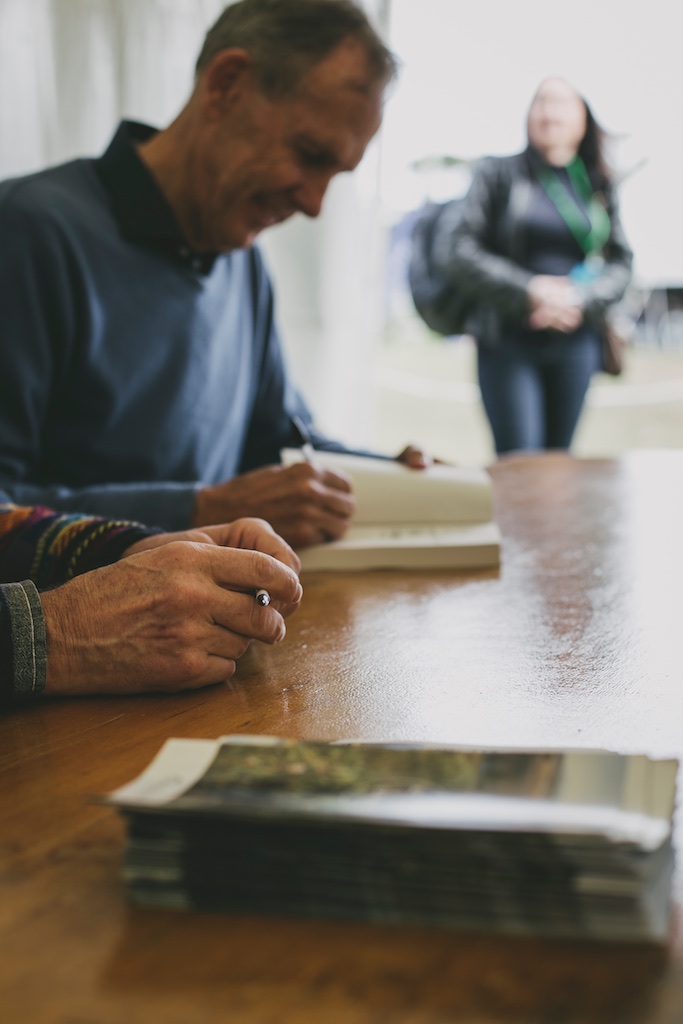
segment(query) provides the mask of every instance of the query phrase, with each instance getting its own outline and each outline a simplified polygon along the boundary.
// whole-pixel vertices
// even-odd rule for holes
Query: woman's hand
[[[583,320],[583,310],[581,297],[579,291],[569,279],[563,276],[538,275],[532,278],[527,290],[530,306],[529,325],[533,330],[551,329],[566,333],[570,333],[578,328]]]

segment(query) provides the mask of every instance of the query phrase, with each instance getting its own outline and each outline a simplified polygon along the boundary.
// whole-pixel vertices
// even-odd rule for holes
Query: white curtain
[[[376,394],[373,370],[374,352],[382,329],[386,233],[379,224],[379,141],[373,140],[356,172],[332,180],[321,217],[313,223],[297,217],[263,236],[263,244],[273,270],[285,346],[297,380],[322,426],[331,434],[350,444],[371,447],[375,426]],[[364,0],[363,5],[386,39],[389,0]]]
[[[75,156],[102,151],[122,115],[163,125],[173,116],[191,92],[194,62],[205,30],[225,5],[221,0],[0,0],[0,176],[25,172]]]
[[[24,173],[80,155],[101,153],[122,116],[162,126],[170,121],[190,94],[196,57],[205,31],[226,5],[225,0],[0,0],[0,177]],[[367,442],[372,420],[370,372],[380,291],[376,286],[379,249],[375,212],[377,156],[373,149],[355,175],[333,185],[321,219],[312,224],[299,217],[264,238],[278,297],[283,338],[294,374],[325,429],[352,442]],[[366,0],[371,14],[380,18],[386,0]]]
[[[0,0],[0,176],[4,177],[44,165],[51,158],[57,118],[51,23],[51,0]]]

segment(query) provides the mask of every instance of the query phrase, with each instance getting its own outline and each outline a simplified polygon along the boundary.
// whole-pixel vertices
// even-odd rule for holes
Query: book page
[[[423,470],[413,470],[395,461],[369,458],[338,453],[315,451],[315,462],[326,469],[342,471],[352,477],[357,506],[354,521],[357,526],[375,524],[482,523],[492,519],[492,486],[488,473],[480,468],[435,465]],[[283,464],[290,465],[303,459],[300,449],[286,449],[281,453]]]
[[[169,738],[151,762],[137,778],[106,796],[106,802],[118,805],[145,807],[162,806],[173,801],[198,783],[208,772],[223,744],[246,746],[252,745],[262,748],[270,744],[277,744],[281,742],[277,737],[247,735],[224,736],[214,740],[178,738]]]
[[[355,525],[355,520],[346,535],[340,540],[303,549],[299,552],[303,571],[349,571],[381,569],[441,569],[496,568],[500,562],[500,533],[496,524],[492,522],[475,524],[395,524]]]
[[[107,802],[131,806],[147,807],[160,806],[174,800],[197,783],[205,774],[220,748],[220,740],[199,740],[173,738],[167,740],[155,758],[137,778],[108,795]]]

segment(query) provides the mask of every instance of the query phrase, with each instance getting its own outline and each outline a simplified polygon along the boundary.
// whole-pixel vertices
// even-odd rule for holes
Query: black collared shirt
[[[153,137],[157,130],[147,125],[129,121],[123,121],[103,156],[95,161],[96,170],[112,197],[116,215],[123,233],[127,239],[164,253],[196,272],[207,274],[212,270],[217,254],[201,252],[192,249],[184,235],[172,208],[153,175],[138,153],[137,145]]]

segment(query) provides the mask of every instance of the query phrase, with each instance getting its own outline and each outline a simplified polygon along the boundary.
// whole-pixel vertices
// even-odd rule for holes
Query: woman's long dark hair
[[[579,97],[584,105],[586,117],[586,130],[583,138],[579,146],[578,153],[583,162],[596,193],[610,186],[613,179],[613,173],[606,156],[606,148],[607,134],[597,121],[587,101],[579,93]]]
[[[595,193],[609,189],[614,179],[614,173],[607,158],[606,153],[608,134],[597,121],[586,99],[572,87],[571,83],[567,83],[576,94],[584,107],[586,122],[586,129],[578,148],[578,154],[582,159]],[[534,152],[529,139],[527,152]]]

